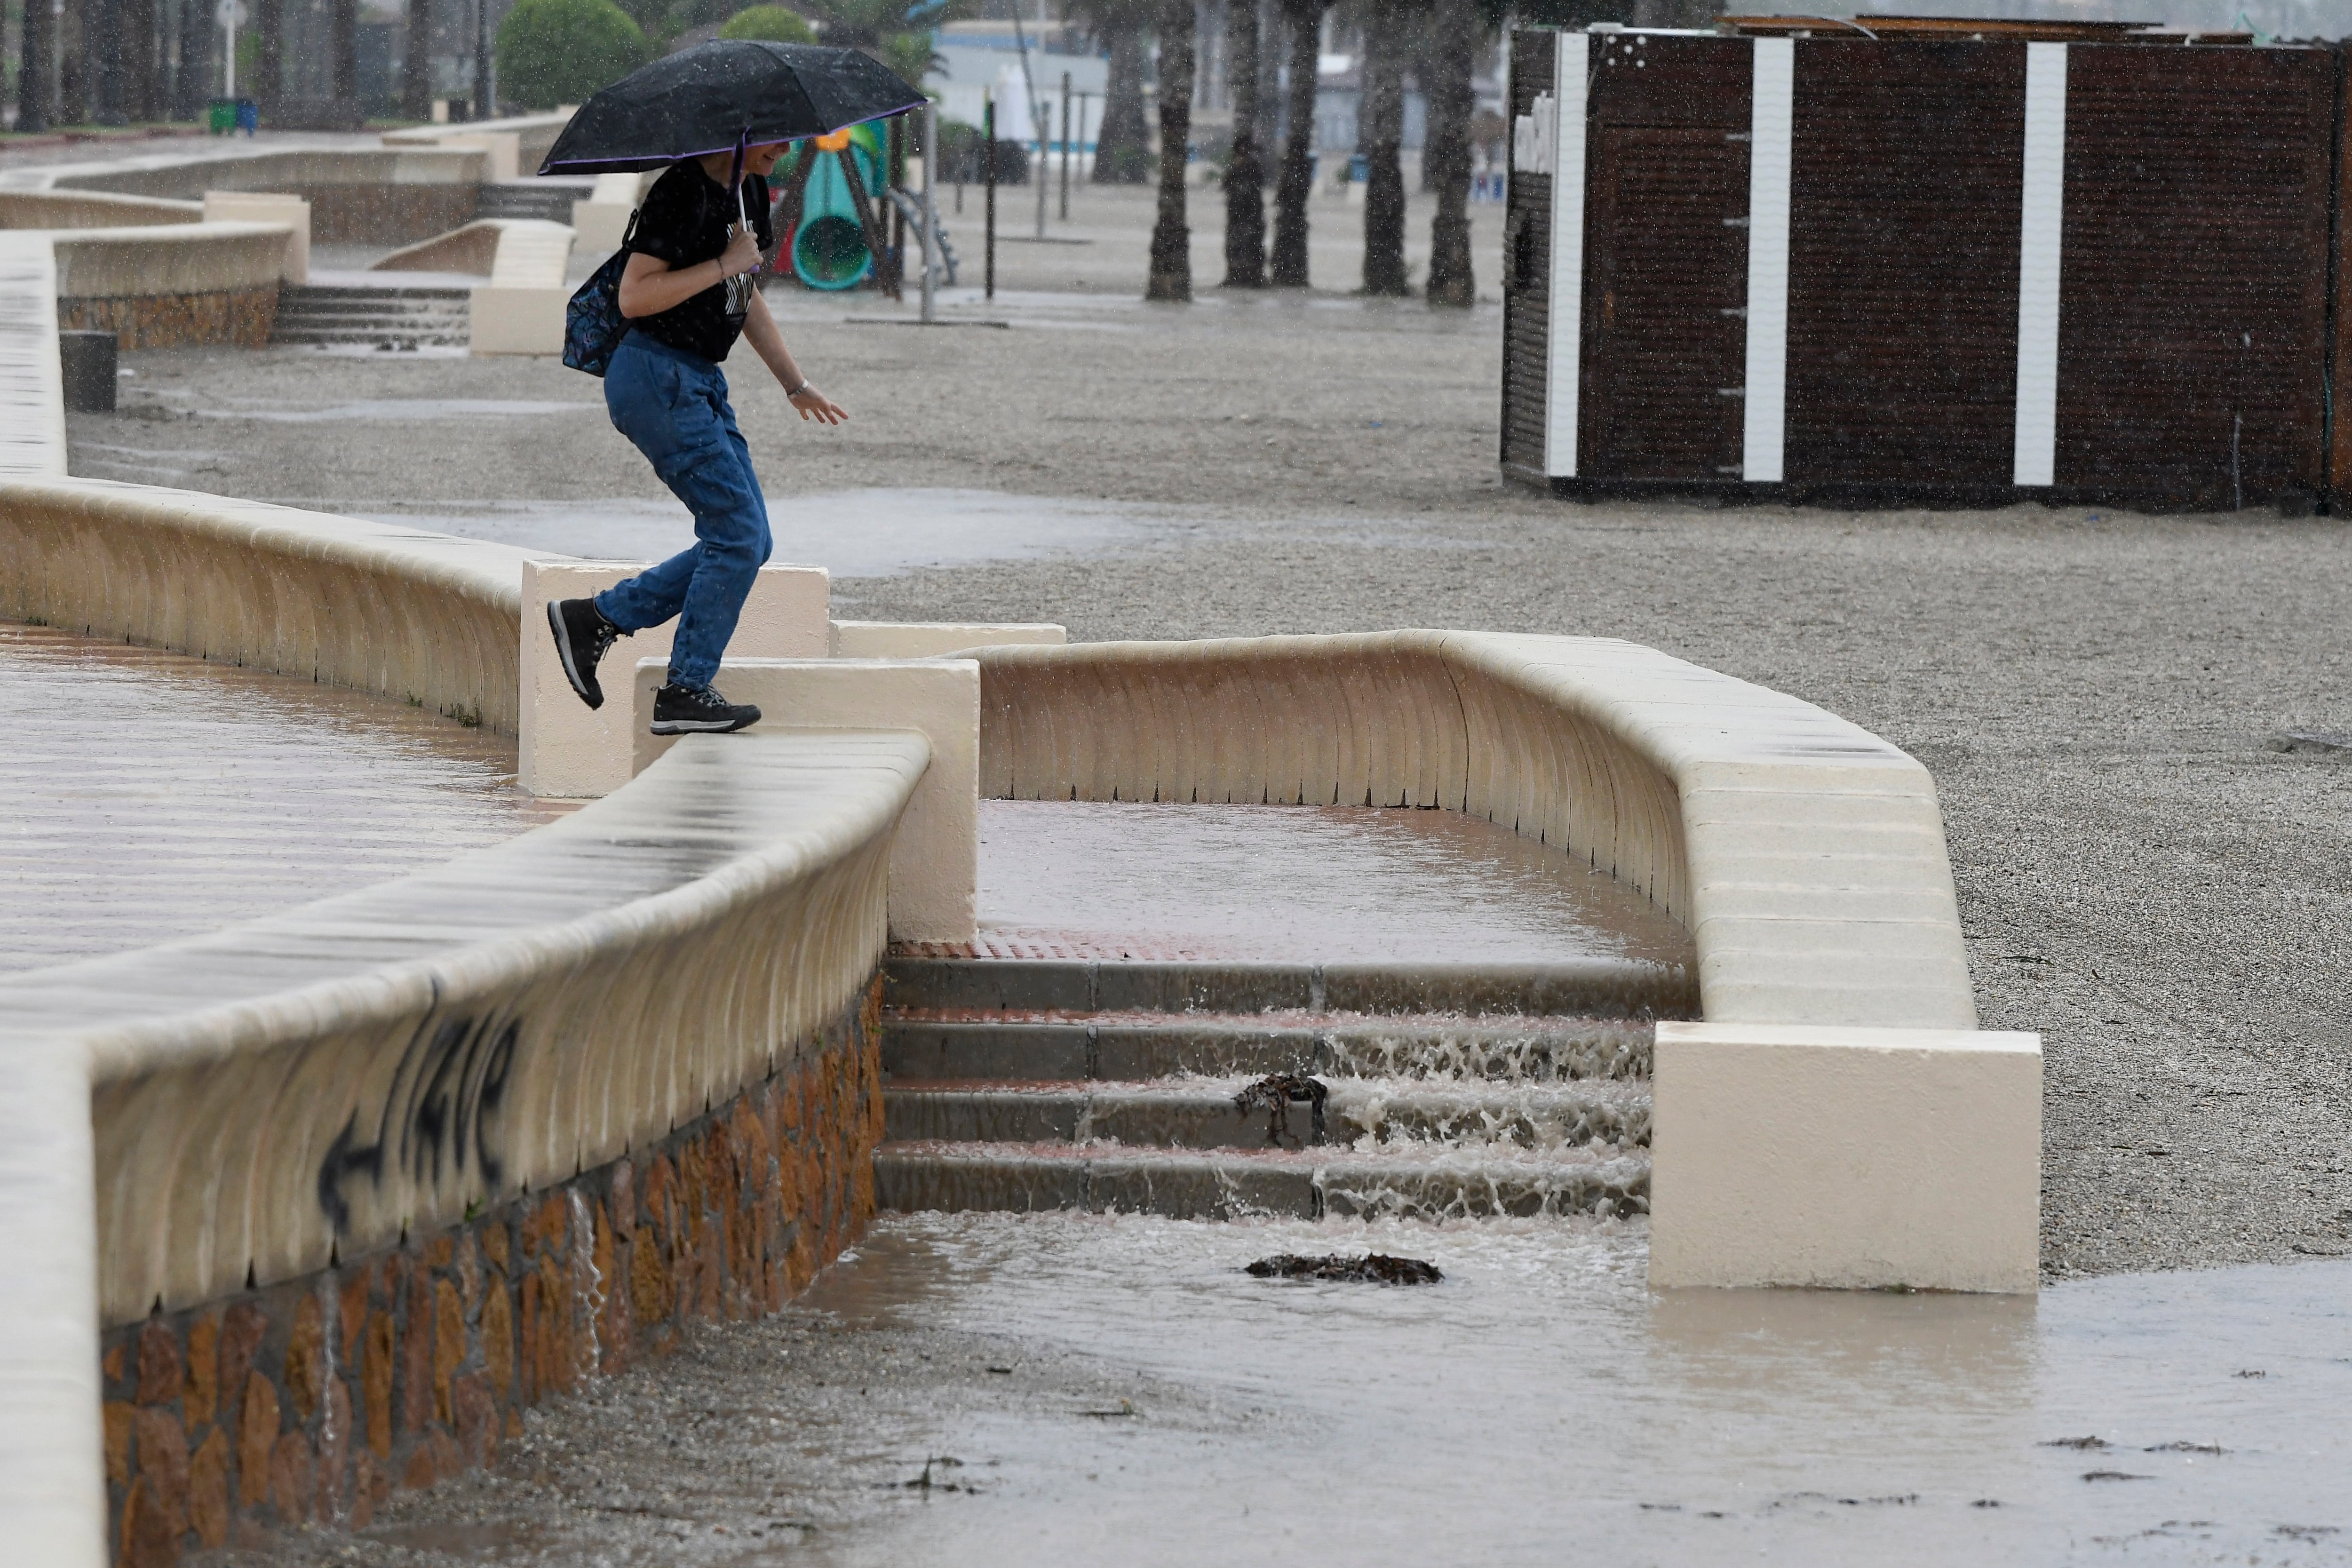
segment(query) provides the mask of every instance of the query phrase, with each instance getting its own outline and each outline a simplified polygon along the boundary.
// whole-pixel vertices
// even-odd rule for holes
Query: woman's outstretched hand
[[[811,384],[804,384],[796,392],[788,394],[788,400],[804,420],[813,418],[824,425],[835,425],[845,422],[848,417],[845,410]]]

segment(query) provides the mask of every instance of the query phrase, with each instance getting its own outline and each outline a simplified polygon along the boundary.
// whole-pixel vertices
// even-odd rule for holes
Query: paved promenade
[[[27,969],[151,945],[436,866],[465,850],[503,839],[570,809],[517,794],[513,741],[394,702],[276,675],[0,622],[0,724],[9,738],[0,761],[0,971]]]

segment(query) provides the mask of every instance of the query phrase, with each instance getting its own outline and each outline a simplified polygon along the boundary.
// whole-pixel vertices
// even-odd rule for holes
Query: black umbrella
[[[544,174],[635,171],[662,166],[680,159],[819,135],[903,111],[924,102],[924,95],[873,58],[854,49],[756,40],[716,39],[654,61],[595,94],[569,121],[538,171]]]

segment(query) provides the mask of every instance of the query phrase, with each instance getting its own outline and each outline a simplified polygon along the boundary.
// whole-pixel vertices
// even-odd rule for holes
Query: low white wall
[[[509,181],[536,171],[576,110],[561,110],[482,121],[410,127],[384,133],[381,139],[386,146],[465,147],[483,145],[487,140],[505,144],[509,161],[499,165],[506,171],[491,177]]]
[[[382,148],[254,149],[237,153],[193,156],[181,152],[0,171],[0,190],[92,190],[198,201],[207,190],[278,191],[290,186],[395,184],[477,184],[486,177],[487,153],[478,148],[416,145]]]
[[[632,686],[636,663],[648,658],[667,659],[675,632],[675,622],[617,640],[599,675],[605,706],[592,711],[572,689],[560,662],[546,609],[550,602],[591,596],[646,570],[648,563],[541,559],[525,561],[520,582],[519,786],[533,795],[593,799],[620,787],[636,772]],[[823,568],[768,565],[757,573],[730,647],[740,658],[808,658],[825,656],[830,576]]]
[[[1618,640],[1444,632],[982,649],[982,793],[1013,798],[1408,805],[1463,810],[1538,839],[1638,889],[1691,931],[1697,949],[1704,1026],[1660,1025],[1653,1142],[1652,1280],[1664,1285],[1801,1285],[2032,1290],[2037,1282],[2040,1058],[2035,1036],[1979,1034],[1935,788],[1925,769],[1885,741],[1802,701]]]
[[[422,531],[190,492],[87,479],[0,479],[0,617],[30,620],[403,698],[511,733],[517,723],[517,620],[525,551]]]
[[[1477,815],[1556,847],[1636,888],[1691,930],[1699,950],[1701,995],[1709,1020],[1944,1028],[1973,1028],[1975,1013],[1934,783],[1916,761],[1859,727],[1803,701],[1620,640],[1409,630],[1378,634],[983,649],[982,794],[998,797],[1258,802],[1440,806]]]
[[[556,1184],[654,1142],[767,1075],[858,998],[883,951],[889,841],[928,757],[919,734],[866,732],[698,739],[617,794],[563,820],[422,875],[184,942],[0,979],[0,1215],[15,1222],[0,1300],[0,1513],[23,1560],[67,1568],[106,1563],[107,1489],[98,1417],[98,1330],[325,1270],[331,1262],[458,1224],[472,1209]]]
[[[285,269],[292,227],[289,224],[241,221],[205,222],[131,228],[60,230],[51,234],[58,262],[58,298],[127,298],[221,293],[275,287]]]
[[[207,191],[202,205],[202,216],[205,222],[253,222],[281,225],[289,229],[281,272],[281,280],[300,285],[308,280],[310,236],[310,204],[301,196],[271,193]]]
[[[62,479],[68,471],[68,456],[59,353],[54,254],[47,234],[0,233],[0,482],[14,478]]]
[[[971,660],[774,659],[729,658],[717,677],[730,700],[760,706],[763,719],[752,732],[854,730],[883,722],[920,731],[929,745],[929,767],[911,798],[894,848],[889,871],[888,925],[893,942],[969,942],[977,934],[979,668]],[[647,658],[635,665],[632,723],[635,770],[648,768],[681,741],[651,734],[656,693],[667,679],[666,658]],[[615,682],[628,668],[616,661]]]
[[[2008,1032],[1660,1023],[1654,1052],[1650,1278],[1653,1286],[1811,1286],[2024,1292],[2038,1282],[2042,1068],[2039,1036]]]
[[[142,197],[97,192],[0,189],[0,229],[65,229],[131,227],[200,221],[205,216],[202,203]]]
[[[919,658],[950,655],[982,647],[1022,646],[1060,646],[1067,644],[1066,628],[1055,623],[905,623],[836,621],[831,622],[830,656],[847,658]]]

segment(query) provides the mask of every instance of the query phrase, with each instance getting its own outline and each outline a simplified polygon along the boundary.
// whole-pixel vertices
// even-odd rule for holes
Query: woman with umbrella
[[[626,330],[604,366],[608,415],[694,515],[697,542],[690,549],[591,598],[550,603],[550,625],[570,683],[593,709],[604,700],[595,668],[615,638],[677,618],[667,681],[655,698],[654,733],[731,732],[759,721],[757,707],[730,702],[711,685],[757,572],[772,550],[764,500],[719,367],[740,337],[747,340],[803,421],[838,425],[847,415],[802,374],[754,282],[763,250],[773,245],[766,178],[789,140],[835,129],[822,121],[842,113],[846,123],[904,109],[920,97],[887,71],[853,51],[747,41],[720,41],[681,51],[600,92],[567,126],[541,173],[669,166],[648,194],[625,244],[616,303]]]

